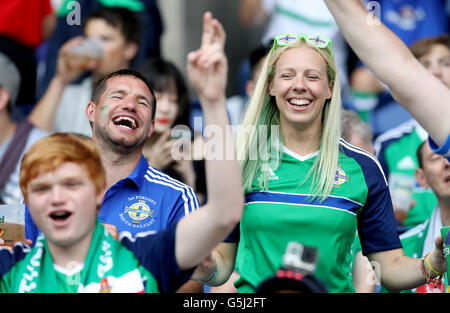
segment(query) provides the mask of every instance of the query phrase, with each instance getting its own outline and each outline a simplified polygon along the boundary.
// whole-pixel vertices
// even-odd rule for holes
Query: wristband
[[[439,272],[432,267],[428,259],[431,252],[426,255],[426,256],[421,258],[420,267],[421,265],[421,271],[426,280],[426,284],[429,284],[430,282],[431,281],[435,283],[437,286],[442,280],[442,276],[444,273],[438,274],[441,272]],[[427,276],[425,269],[425,262],[427,263],[430,269],[429,273]],[[431,274],[432,272],[436,274],[438,275],[435,278],[431,278]]]
[[[431,253],[429,253],[425,258],[425,260],[427,264],[431,271],[437,275],[437,276],[441,276],[446,272],[440,272],[433,268],[430,263],[429,258],[429,257]]]

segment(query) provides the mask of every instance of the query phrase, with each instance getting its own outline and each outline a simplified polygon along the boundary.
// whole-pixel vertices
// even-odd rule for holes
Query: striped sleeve
[[[450,160],[450,133],[442,146],[440,148],[431,138],[431,137],[428,138],[429,144],[432,151],[445,157],[449,162]]]
[[[399,140],[404,136],[413,132],[414,128],[416,124],[415,120],[410,120],[378,136],[374,143],[374,148],[376,152],[376,157],[381,165],[384,172],[385,176],[389,176],[389,170],[388,163],[386,159],[386,149],[393,143]]]
[[[169,187],[173,190],[179,192],[185,216],[189,215],[192,212],[199,208],[199,202],[197,197],[193,189],[185,184],[178,181],[172,178],[163,172],[153,168],[149,167],[146,173],[145,177],[148,181]]]

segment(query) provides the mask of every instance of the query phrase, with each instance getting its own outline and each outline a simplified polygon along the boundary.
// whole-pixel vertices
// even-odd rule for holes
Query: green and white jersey
[[[419,166],[416,154],[418,148],[422,142],[426,141],[428,136],[425,130],[414,120],[410,120],[384,133],[377,138],[374,145],[376,151],[376,155],[389,182],[395,175],[406,175],[411,177],[415,180],[414,172]],[[413,227],[423,222],[430,217],[434,208],[437,204],[437,200],[433,192],[429,189],[424,189],[416,182],[413,191],[413,198],[416,202],[415,206],[409,211],[404,223],[405,226]]]
[[[281,165],[274,171],[267,191],[261,191],[257,184],[258,174],[253,184],[253,191],[247,194],[245,207],[240,226],[241,237],[238,253],[240,279],[235,284],[241,292],[252,292],[265,279],[275,274],[282,264],[282,257],[289,241],[295,241],[318,249],[319,257],[315,275],[326,284],[330,292],[354,292],[351,274],[351,265],[352,259],[351,250],[357,228],[361,239],[363,254],[401,248],[397,233],[394,215],[387,183],[380,165],[375,157],[341,140],[338,167],[335,178],[335,184],[330,195],[324,202],[310,201],[311,191],[311,177],[305,184],[301,184],[313,164],[317,153],[302,157],[285,148]]]
[[[141,233],[133,237],[127,232],[121,233],[120,241],[114,240],[100,222],[97,220],[91,244],[83,265],[75,265],[72,271],[68,271],[54,265],[45,236],[41,233],[33,249],[22,243],[15,244],[13,252],[6,249],[0,249],[0,293],[64,293],[68,292],[89,293],[107,292],[120,293],[160,292],[167,293],[175,292],[182,284],[188,280],[193,270],[181,271],[178,266],[175,256],[175,237],[176,223],[164,231]]]

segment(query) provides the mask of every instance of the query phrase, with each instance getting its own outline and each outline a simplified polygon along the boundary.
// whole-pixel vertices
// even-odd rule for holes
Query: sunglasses
[[[290,44],[301,40],[302,39],[307,43],[312,45],[318,48],[323,49],[329,47],[331,57],[332,55],[332,43],[330,39],[326,37],[321,36],[317,36],[302,34],[283,34],[277,35],[274,39],[273,48],[273,52],[280,46],[286,46]]]

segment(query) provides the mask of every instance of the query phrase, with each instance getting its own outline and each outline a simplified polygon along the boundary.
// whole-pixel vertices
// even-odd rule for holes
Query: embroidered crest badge
[[[338,167],[336,171],[334,186],[332,187],[336,187],[339,188],[340,186],[340,185],[344,184],[344,183],[349,181],[349,176],[346,175],[344,171],[340,168]]]

